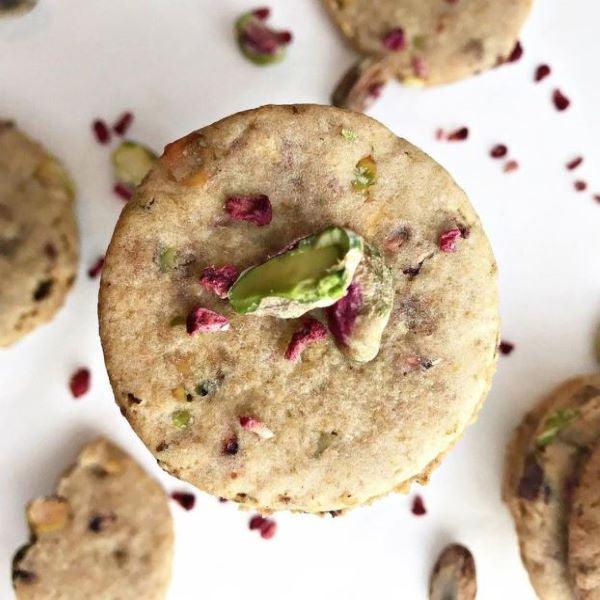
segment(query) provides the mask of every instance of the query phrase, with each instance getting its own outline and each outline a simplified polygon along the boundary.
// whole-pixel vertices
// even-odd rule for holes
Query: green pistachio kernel
[[[363,254],[363,242],[362,237],[347,229],[333,226],[298,241],[289,249],[242,273],[229,291],[229,300],[236,313],[243,314],[268,315],[283,318],[296,318],[315,308],[330,306],[344,296]]]
[[[364,191],[375,184],[376,180],[377,172],[376,164],[372,156],[367,156],[360,160],[356,165],[354,172],[354,179],[352,183],[353,188],[358,191]]]
[[[191,413],[187,410],[178,410],[172,413],[171,418],[172,423],[176,428],[183,429],[189,426],[191,422]]]
[[[425,35],[415,35],[413,39],[413,45],[415,49],[419,50],[423,50],[425,47],[427,39]]]
[[[174,268],[176,260],[177,254],[177,250],[173,247],[169,246],[165,246],[160,249],[159,254],[159,262],[160,272],[165,273],[170,272]]]
[[[342,128],[341,133],[342,137],[343,137],[348,141],[355,141],[358,139],[358,135],[354,130],[346,128]]]
[[[543,448],[553,442],[558,434],[564,429],[570,425],[580,416],[580,412],[578,410],[569,408],[555,410],[547,417],[544,423],[544,428],[541,434],[537,435],[536,442],[538,447]]]
[[[124,141],[112,152],[112,159],[116,180],[127,185],[135,187],[139,185],[153,166],[158,157],[153,151],[139,143],[131,141]]]
[[[265,25],[265,19],[258,17],[255,11],[241,15],[235,22],[235,32],[238,45],[243,55],[256,65],[265,66],[281,62],[286,54],[286,48],[292,37],[285,32],[278,32]],[[264,47],[264,51],[260,50]]]

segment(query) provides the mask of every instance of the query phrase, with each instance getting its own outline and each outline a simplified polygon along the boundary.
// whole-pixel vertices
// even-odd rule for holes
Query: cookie
[[[39,0],[0,0],[0,18],[4,16],[17,16],[31,11],[37,4]]]
[[[60,479],[55,496],[38,498],[27,506],[27,515],[32,541],[17,552],[13,560],[13,582],[17,600],[39,600],[83,598],[101,598],[105,600],[164,599],[170,579],[173,545],[172,521],[165,493],[130,457],[106,440],[98,439],[83,447],[74,466]]]
[[[10,122],[0,120],[0,279],[4,282],[0,289],[0,346],[10,345],[41,324],[50,320],[63,304],[66,296],[76,277],[78,257],[78,233],[74,209],[74,188],[66,172],[56,159],[22,133]]]
[[[597,443],[590,456],[585,461],[580,472],[578,484],[574,492],[569,523],[569,566],[577,597],[581,600],[600,600],[600,443]]]
[[[413,0],[324,0],[325,5],[344,36],[361,54],[375,57],[392,56],[395,64],[394,71],[399,79],[408,83],[427,85],[443,84],[467,77],[505,62],[513,52],[521,29],[531,9],[532,0],[508,0],[502,3],[491,0],[439,0],[433,1]]]
[[[315,513],[352,508],[395,490],[406,491],[412,480],[426,481],[431,471],[476,416],[487,394],[496,363],[498,327],[496,265],[482,226],[466,196],[444,169],[415,147],[364,115],[322,105],[265,106],[231,116],[171,144],[119,218],[106,258],[100,290],[100,329],[105,359],[116,400],[132,427],[167,471],[212,494],[263,510],[291,510]],[[308,246],[315,240],[347,235],[349,230],[387,264],[380,271],[393,302],[360,330],[381,346],[352,354],[338,349],[338,337],[344,337],[348,324],[341,321],[354,307],[356,287],[335,305],[297,318],[235,313],[226,295],[237,274],[288,249]],[[355,318],[370,318],[367,310]]]
[[[526,416],[508,445],[503,486],[503,497],[515,522],[523,562],[529,574],[532,584],[540,598],[551,598],[555,600],[571,600],[576,598],[568,571],[568,524],[572,493],[582,462],[587,452],[600,438],[600,375],[579,376],[564,383],[556,389]]]

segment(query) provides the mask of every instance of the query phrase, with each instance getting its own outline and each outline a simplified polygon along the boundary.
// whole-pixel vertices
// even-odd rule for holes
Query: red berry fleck
[[[522,56],[523,54],[523,48],[519,40],[517,42],[514,48],[508,58],[506,62],[510,63],[518,61]]]
[[[509,173],[515,171],[519,169],[519,163],[515,160],[508,160],[504,167],[504,172]]]
[[[114,125],[113,128],[114,133],[120,136],[124,135],[132,124],[134,117],[133,113],[129,112],[124,112]]]
[[[595,200],[600,203],[600,194],[595,194],[594,197]]]
[[[110,132],[106,124],[103,120],[98,119],[93,122],[92,127],[97,140],[101,144],[107,144],[110,140]]]
[[[249,529],[252,530],[260,529],[267,520],[266,519],[259,515],[255,515],[250,519],[249,524]]]
[[[232,437],[224,441],[223,448],[223,453],[229,455],[236,455],[239,450],[239,445],[238,441],[236,437]]]
[[[499,344],[498,348],[500,353],[504,355],[510,355],[513,351],[515,347],[513,343],[503,340]]]
[[[194,494],[190,493],[182,492],[173,492],[170,497],[179,504],[183,508],[187,511],[194,509],[196,499]]]
[[[349,287],[346,295],[333,305],[326,309],[330,331],[338,343],[345,345],[352,333],[357,316],[363,305],[362,290],[360,284],[352,283]]]
[[[261,20],[265,20],[269,18],[271,12],[269,8],[265,7],[261,7],[263,8],[256,9],[251,13],[257,18]]]
[[[552,96],[553,102],[555,106],[558,111],[563,111],[567,109],[570,104],[570,100],[564,95],[560,89],[555,89]]]
[[[260,529],[260,534],[262,538],[266,540],[271,539],[275,536],[277,528],[277,523],[269,518],[264,525]]]
[[[386,84],[384,83],[377,82],[372,84],[368,87],[368,96],[374,99],[378,99],[381,95]]]
[[[439,246],[442,252],[451,253],[457,251],[457,242],[462,236],[461,230],[459,228],[455,228],[450,230],[442,232],[439,237]]]
[[[93,279],[97,277],[101,272],[104,264],[104,258],[103,256],[98,258],[96,262],[88,269],[88,276]]]
[[[415,516],[424,516],[427,512],[423,499],[420,495],[416,495],[413,500],[412,504],[411,511]]]
[[[289,344],[284,354],[284,358],[293,362],[297,361],[306,347],[310,344],[323,340],[327,337],[327,329],[319,320],[310,318],[304,321],[300,329],[293,334]]]
[[[210,266],[205,268],[202,273],[200,280],[200,284],[209,292],[216,294],[220,299],[226,299],[229,290],[238,277],[238,272],[236,266],[227,264],[220,267]]]
[[[127,186],[121,183],[116,183],[113,187],[113,192],[122,199],[126,201],[130,200],[133,195],[132,190]]]
[[[387,35],[385,35],[382,41],[384,48],[391,51],[399,51],[405,48],[406,44],[406,40],[405,35],[403,29],[399,28],[395,28],[390,31]]]
[[[467,139],[469,135],[469,129],[466,127],[462,127],[448,134],[447,139],[449,141],[463,141]]]
[[[259,227],[267,225],[272,221],[272,207],[269,198],[265,195],[241,195],[239,196],[231,196],[226,200],[225,209],[228,214],[233,220],[246,221],[253,223]]]
[[[502,158],[506,156],[508,152],[508,149],[506,145],[502,144],[496,144],[490,151],[490,156],[495,159]]]
[[[442,128],[438,128],[436,131],[435,136],[436,140],[441,141],[445,139],[445,133],[443,129]]]
[[[577,191],[582,192],[580,191],[585,191],[588,187],[586,182],[582,180],[578,180],[574,182],[574,186],[576,190]]]
[[[202,332],[207,333],[226,331],[229,329],[229,320],[225,317],[211,310],[201,307],[197,307],[190,312],[186,321],[187,334],[192,335]]]
[[[574,170],[580,166],[583,162],[583,160],[584,160],[582,156],[578,156],[566,163],[566,168],[569,170]]]
[[[534,77],[535,82],[539,82],[541,81],[551,74],[551,69],[548,65],[544,64],[540,64],[536,69]]]
[[[223,497],[219,497],[218,499],[219,503],[227,503],[228,501],[229,500]]]
[[[254,55],[263,56],[275,55],[285,46],[289,44],[292,40],[292,34],[288,31],[276,31],[267,26],[264,22],[268,14],[263,19],[264,12],[259,8],[259,14],[253,13],[249,13],[254,17],[245,22],[242,28],[239,32],[239,41],[246,50]]]
[[[423,57],[419,56],[414,56],[412,60],[412,65],[413,71],[415,76],[421,79],[426,79],[428,75],[429,71],[427,63]]]
[[[72,376],[70,380],[69,386],[72,394],[75,398],[79,398],[88,392],[90,387],[91,379],[91,374],[89,370],[85,368],[81,368],[75,372]]]

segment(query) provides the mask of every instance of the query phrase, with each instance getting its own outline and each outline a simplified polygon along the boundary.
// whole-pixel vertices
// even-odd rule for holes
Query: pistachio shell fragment
[[[379,250],[373,245],[365,243],[363,259],[357,268],[354,278],[346,296],[326,310],[330,329],[340,349],[349,359],[361,362],[368,362],[376,357],[380,349],[381,339],[392,310],[394,294],[394,287],[392,271],[386,264]]]
[[[153,166],[158,157],[154,152],[142,144],[128,140],[121,143],[112,153],[112,161],[115,173],[116,180],[126,185],[133,187],[137,187],[142,181]]]
[[[453,544],[446,547],[440,555],[435,565],[430,579],[429,594],[429,600],[475,600],[477,591],[476,571],[474,559],[470,551],[462,545]]]
[[[291,247],[261,264],[248,269],[241,274],[229,291],[229,300],[236,313],[243,314],[267,315],[282,318],[296,318],[315,308],[330,306],[344,296],[363,254],[363,240],[360,236],[348,229],[332,226],[322,231],[299,240]]]
[[[67,523],[70,517],[71,511],[70,506],[66,499],[58,497],[41,497],[31,502],[27,507],[27,518],[31,531],[36,535],[51,533],[62,529]]]

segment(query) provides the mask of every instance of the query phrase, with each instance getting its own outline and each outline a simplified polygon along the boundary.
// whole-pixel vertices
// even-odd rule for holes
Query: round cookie
[[[585,462],[579,475],[579,482],[574,492],[569,525],[569,565],[572,578],[578,599],[583,600],[600,600],[600,443],[597,443],[590,456]]]
[[[0,0],[0,18],[6,16],[6,17],[24,14],[32,10],[37,4],[39,0]]]
[[[132,459],[106,440],[98,439],[83,448],[74,466],[60,480],[55,496],[39,498],[28,504],[27,515],[33,540],[17,552],[13,561],[13,581],[17,600],[47,600],[61,598],[101,598],[105,600],[157,600],[165,598],[170,579],[173,548],[173,534],[172,521],[165,493]]]
[[[78,234],[74,208],[74,191],[69,177],[58,161],[7,121],[0,121],[0,278],[3,283],[0,289],[0,346],[8,346],[42,323],[49,321],[63,304],[67,293],[75,280],[78,260]]]
[[[400,80],[427,85],[442,84],[461,79],[493,67],[507,60],[515,47],[521,29],[531,9],[533,0],[507,0],[503,2],[492,0],[439,0],[433,1],[413,0],[323,0],[326,6],[343,34],[358,51],[365,55],[379,57],[387,55],[394,57],[394,71]]]
[[[496,266],[481,224],[468,200],[446,171],[421,151],[364,115],[322,105],[267,106],[234,115],[170,144],[119,218],[106,258],[100,292],[100,331],[106,363],[117,402],[131,425],[166,470],[208,492],[266,511],[287,509],[314,513],[351,508],[395,490],[405,491],[413,479],[424,480],[479,412],[495,370],[498,329]],[[303,320],[235,314],[228,302],[198,285],[201,272],[208,266],[235,265],[240,272],[296,240],[332,225],[347,227],[381,250],[393,277],[393,309],[376,359],[362,364],[346,358],[330,337],[308,346],[298,361],[286,360],[286,348]],[[228,199],[240,194],[267,196],[273,219],[261,226],[231,218],[224,209]],[[229,330],[187,335],[184,317],[197,305],[228,318]],[[367,188],[355,185],[367,158],[374,175]],[[448,230],[459,236],[452,252],[445,242]],[[265,427],[250,431],[248,416]]]
[[[540,598],[551,598],[555,600],[572,600],[576,598],[568,571],[568,523],[572,493],[585,452],[600,439],[600,375],[579,376],[564,383],[556,389],[526,416],[508,444],[503,487],[503,497],[514,519],[519,541],[522,560],[529,574],[532,584]]]

